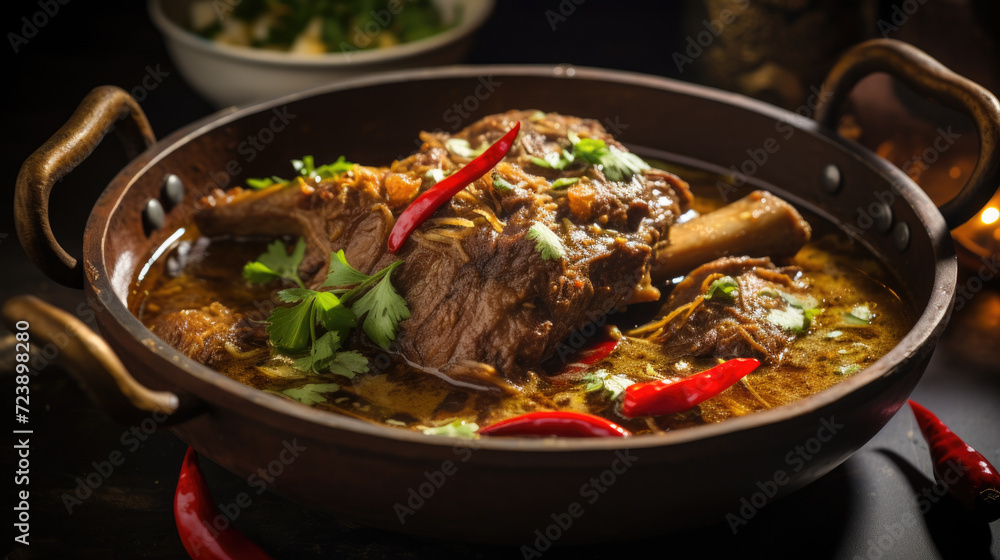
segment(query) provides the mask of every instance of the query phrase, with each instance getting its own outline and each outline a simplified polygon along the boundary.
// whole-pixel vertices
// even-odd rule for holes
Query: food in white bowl
[[[318,54],[386,48],[427,38],[458,24],[462,18],[461,4],[437,7],[431,0],[350,0],[331,3],[318,3],[307,0],[246,1],[221,10],[217,1],[197,0],[190,5],[188,29],[205,38],[224,44],[304,54]]]
[[[236,17],[249,11],[250,0],[236,4],[210,2],[206,8],[202,0],[149,0],[151,20],[164,35],[169,53],[183,76],[198,92],[218,107],[246,104],[329,83],[340,79],[386,70],[449,64],[461,61],[468,49],[473,32],[486,20],[494,4],[493,0],[432,0],[428,2],[390,1],[379,7],[352,16],[340,30],[348,30],[345,40],[336,42],[332,28],[314,17],[300,31],[297,25],[289,26],[293,33],[287,50],[280,50],[281,40],[269,40],[275,19],[256,17],[247,25]],[[441,29],[431,34],[431,27],[402,23],[415,12],[426,20],[426,4],[432,5],[440,15]],[[263,47],[250,49],[239,42]],[[212,18],[220,24],[213,32]],[[316,52],[322,49],[341,52]]]

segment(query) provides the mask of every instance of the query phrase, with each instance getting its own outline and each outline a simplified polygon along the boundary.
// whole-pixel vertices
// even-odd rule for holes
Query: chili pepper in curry
[[[945,481],[949,471],[957,471],[958,480],[947,485],[948,492],[976,519],[985,522],[991,522],[1000,519],[1000,475],[997,470],[983,455],[967,444],[954,433],[935,415],[918,403],[908,400],[909,404],[924,437],[928,444],[932,460],[935,477],[939,482]]]
[[[603,418],[588,414],[568,411],[538,411],[505,419],[480,429],[478,434],[493,436],[548,436],[571,437],[627,437],[631,435],[629,431]]]
[[[512,146],[520,128],[519,120],[508,132],[481,154],[453,174],[449,175],[420,195],[406,208],[395,222],[388,239],[388,249],[392,254],[397,252],[410,234],[442,205],[463,189],[492,169],[502,160]]]
[[[735,358],[727,361],[705,371],[691,375],[679,380],[660,380],[651,382],[634,384],[626,388],[623,403],[623,414],[630,418],[651,415],[665,415],[683,411],[717,395],[740,380],[760,365],[758,360],[750,358]]]
[[[222,515],[212,499],[209,489],[198,464],[197,452],[189,447],[186,453],[180,473],[174,500],[174,516],[180,538],[185,549],[193,560],[272,560],[272,557],[261,549],[238,530],[230,525],[220,531],[213,524],[214,520]]]

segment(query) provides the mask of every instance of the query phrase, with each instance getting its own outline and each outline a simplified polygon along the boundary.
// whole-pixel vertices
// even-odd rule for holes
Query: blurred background
[[[993,0],[499,0],[460,60],[469,64],[561,64],[602,67],[660,75],[735,91],[796,111],[810,100],[839,53],[868,38],[889,37],[912,43],[960,73],[1000,94],[1000,3]],[[82,301],[83,293],[56,286],[37,271],[19,247],[12,225],[12,190],[21,163],[64,123],[81,99],[96,85],[114,84],[132,92],[160,138],[218,109],[185,79],[150,18],[146,3],[72,0],[20,0],[5,2],[4,95],[0,201],[0,298],[31,292],[70,310]],[[65,374],[46,371],[45,379],[31,384],[38,421],[53,437],[39,440],[31,491],[37,511],[30,549],[17,549],[10,558],[82,557],[87,558],[183,558],[170,513],[170,499],[185,446],[169,433],[156,433],[77,515],[67,516],[59,499],[96,460],[117,446],[123,430],[96,412]],[[691,535],[676,550],[698,551],[697,543],[710,543],[708,556],[727,555],[749,548],[766,549],[777,557],[858,557],[877,530],[913,492],[904,481],[887,479],[877,450],[913,436],[908,423],[896,419],[867,448],[821,481],[761,513],[761,519],[736,539],[723,524]],[[901,167],[940,204],[960,188],[975,162],[978,144],[971,122],[934,102],[921,99],[881,74],[860,83],[840,119],[839,131]],[[976,288],[967,305],[955,315],[945,339],[947,352],[938,354],[920,387],[929,395],[961,390],[967,398],[986,384],[996,389],[1000,358],[1000,281],[986,267],[1000,250],[1000,212],[987,209],[955,233],[963,260],[961,284]],[[516,558],[517,551],[417,541],[318,516],[268,494],[240,522],[262,541],[304,557],[397,558],[453,557]],[[108,142],[56,187],[52,198],[53,230],[71,253],[79,254],[89,207],[125,161],[116,142]],[[999,545],[986,529],[954,526],[911,527],[895,552],[916,550],[916,557],[971,557],[949,553],[971,543],[982,557],[997,557]],[[930,164],[920,159],[944,126],[962,135]],[[242,482],[209,464],[205,467],[220,502]],[[1000,456],[995,424],[973,421],[977,413],[965,411],[965,429],[986,434],[994,457]],[[614,546],[585,551],[553,552],[550,557],[602,557],[616,552]],[[663,551],[662,543],[634,543],[634,551]],[[961,399],[950,401],[950,410],[962,415]]]

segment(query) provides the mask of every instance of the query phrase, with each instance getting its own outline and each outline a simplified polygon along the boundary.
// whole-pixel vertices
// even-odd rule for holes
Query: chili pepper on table
[[[228,523],[228,519],[223,516],[213,501],[207,484],[199,467],[197,454],[194,449],[189,447],[183,462],[174,499],[174,514],[179,536],[185,549],[193,560],[272,560],[272,557],[262,550],[242,533]],[[218,518],[226,519],[227,523],[225,529],[218,529],[212,524]]]
[[[975,519],[985,522],[991,522],[1000,519],[1000,475],[992,464],[981,454],[967,444],[954,433],[936,416],[920,404],[910,400],[908,401],[931,453],[934,473],[938,482],[946,483],[949,492]],[[958,475],[958,480],[951,484],[947,477],[950,471]]]
[[[511,148],[520,128],[519,120],[508,132],[481,154],[453,174],[449,175],[420,195],[406,208],[396,221],[388,237],[388,250],[392,253],[397,252],[410,234],[442,205],[464,188],[481,177],[499,163]]]
[[[670,380],[660,380],[651,382],[634,384],[626,388],[623,403],[623,414],[630,418],[641,416],[670,414],[686,410],[704,401],[717,395],[740,380],[760,365],[759,360],[748,358],[738,358],[729,360],[705,371],[697,373],[676,381]]]
[[[568,411],[541,411],[521,415],[505,419],[480,429],[478,434],[493,436],[548,436],[571,437],[627,437],[632,435],[629,431],[603,418],[588,414]]]

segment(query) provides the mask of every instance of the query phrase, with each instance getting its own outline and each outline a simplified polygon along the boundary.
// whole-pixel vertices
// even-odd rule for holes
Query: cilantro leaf
[[[298,302],[311,297],[317,292],[306,288],[290,288],[279,291],[277,295],[278,300],[285,303],[291,303]]]
[[[609,180],[616,181],[628,180],[633,175],[650,168],[646,162],[633,153],[626,152],[599,139],[587,138],[580,139],[575,133],[571,132],[567,135],[573,145],[573,157],[584,161],[599,168]]]
[[[346,257],[343,250],[339,250],[330,258],[330,271],[326,279],[323,284],[324,287],[339,287],[357,284],[367,280],[371,277],[360,272],[347,263]]]
[[[305,254],[306,246],[304,239],[300,238],[290,255],[286,246],[281,240],[276,240],[268,246],[267,250],[254,261],[248,262],[243,269],[243,277],[252,283],[264,283],[278,279],[286,279],[294,281],[301,287],[305,287],[298,274],[298,268]]]
[[[351,308],[344,306],[336,295],[330,292],[316,291],[313,295],[316,308],[316,317],[321,324],[329,331],[335,331],[348,330],[354,328],[357,324],[357,317]]]
[[[356,373],[363,373],[369,371],[368,360],[361,353],[354,351],[341,351],[341,342],[340,335],[334,331],[330,331],[319,337],[311,347],[309,355],[295,360],[294,365],[297,369],[319,373],[333,373],[352,379]]]
[[[463,438],[471,439],[476,437],[479,426],[475,423],[456,419],[450,423],[442,426],[436,427],[424,428],[423,433],[429,435],[439,435]]]
[[[328,332],[318,338],[312,345],[308,356],[295,360],[294,365],[297,369],[319,373],[323,371],[322,364],[334,356],[341,346],[339,333],[335,332]]]
[[[310,405],[322,402],[326,402],[326,398],[321,394],[335,392],[339,390],[340,386],[334,383],[326,383],[324,384],[307,384],[300,387],[281,391],[280,393],[303,404]]]
[[[369,372],[368,359],[356,351],[340,351],[332,359],[324,364],[326,371],[350,378],[353,378],[356,373],[364,373]]]
[[[291,160],[292,166],[299,175],[307,178],[322,179],[328,179],[352,170],[356,164],[345,160],[344,156],[340,156],[334,163],[316,166],[313,156],[308,155],[299,160]],[[276,176],[272,176],[268,178],[253,178],[245,180],[247,185],[256,189],[263,189],[276,184],[286,183],[290,181]]]
[[[347,261],[343,250],[331,255],[330,272],[323,286],[341,286],[336,290],[322,291],[306,289],[296,273],[306,245],[301,240],[290,257],[283,243],[275,242],[263,256],[245,267],[244,274],[256,281],[293,277],[300,286],[279,291],[276,298],[281,302],[296,304],[289,307],[277,307],[269,316],[266,331],[273,346],[280,352],[299,355],[293,364],[298,370],[319,373],[329,372],[350,377],[357,373],[368,371],[368,359],[358,352],[341,350],[342,343],[358,325],[358,317],[364,316],[363,330],[371,340],[385,348],[395,339],[399,321],[409,317],[409,311],[405,301],[391,285],[390,273],[403,262],[398,260],[371,277],[353,268]],[[301,163],[303,169],[308,169],[311,163],[307,159]]]
[[[544,224],[536,222],[529,229],[526,236],[536,242],[535,247],[536,251],[540,253],[543,260],[559,260],[565,257],[566,251],[559,237],[546,226]]]
[[[352,308],[358,316],[365,316],[362,327],[367,336],[374,342],[384,349],[388,347],[390,341],[394,340],[399,322],[410,316],[406,302],[396,291],[390,281],[391,271],[403,261],[396,261],[386,269],[383,277],[376,285],[353,304]]]
[[[277,347],[287,351],[299,351],[305,349],[310,342],[314,327],[312,316],[313,298],[305,298],[299,305],[291,307],[276,307],[270,315],[266,329],[272,343]]]
[[[724,276],[712,282],[704,297],[705,300],[710,300],[716,297],[730,301],[734,301],[739,289],[738,283],[731,276]]]

